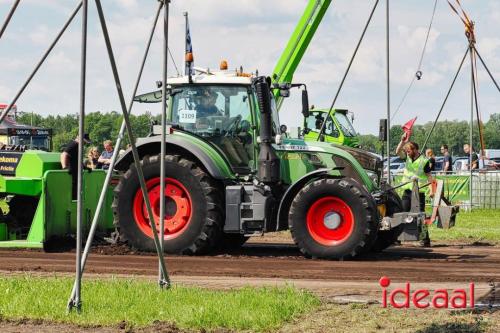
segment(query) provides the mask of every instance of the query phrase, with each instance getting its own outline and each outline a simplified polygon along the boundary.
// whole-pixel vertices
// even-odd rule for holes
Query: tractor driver
[[[197,118],[204,118],[210,116],[220,115],[220,111],[215,104],[217,99],[217,93],[207,89],[203,89],[199,98],[198,103],[196,107],[197,114]]]
[[[320,130],[323,124],[324,120],[324,118],[320,115],[322,114],[318,114],[315,118],[316,119],[315,122],[315,128],[316,130]]]

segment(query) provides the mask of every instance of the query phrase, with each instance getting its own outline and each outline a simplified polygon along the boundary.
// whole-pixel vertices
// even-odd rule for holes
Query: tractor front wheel
[[[350,179],[320,179],[307,184],[296,196],[291,205],[289,216],[289,225],[294,241],[305,255],[315,258],[343,259],[354,257],[362,252],[371,245],[371,241],[376,231],[376,212],[368,194],[358,183]]]
[[[166,253],[196,254],[205,253],[213,249],[220,238],[223,218],[221,193],[215,181],[194,162],[176,155],[166,155],[165,160],[165,209],[163,245]],[[132,164],[130,168],[123,176],[115,190],[113,209],[114,207],[115,225],[119,228],[121,240],[140,250],[155,251],[152,229],[135,166]],[[159,216],[160,204],[162,199],[160,195],[160,164],[162,158],[158,155],[153,157],[145,156],[141,162],[156,229],[160,229]]]

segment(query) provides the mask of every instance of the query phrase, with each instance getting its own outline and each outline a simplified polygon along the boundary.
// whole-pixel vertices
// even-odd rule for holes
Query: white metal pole
[[[85,102],[86,74],[87,35],[87,29],[88,5],[87,0],[82,0],[82,28],[81,51],[81,69],[80,92],[80,105],[78,139],[78,162],[77,193],[77,214],[76,237],[76,259],[75,296],[68,305],[68,310],[76,309],[79,314],[81,311],[81,263],[82,231],[83,209],[83,203],[84,199],[82,190],[83,176],[83,156],[84,134]]]
[[[167,85],[168,45],[168,30],[169,8],[169,0],[164,0],[163,38],[164,36],[163,47],[163,68],[162,87],[161,120],[161,148],[160,155],[161,159],[160,164],[160,199],[159,232],[160,248],[163,253],[164,232],[165,228],[164,222],[165,216],[165,166],[166,144],[166,115]],[[164,276],[161,268],[161,264],[159,261],[159,278],[158,283],[161,288],[170,283],[166,280],[169,276]]]

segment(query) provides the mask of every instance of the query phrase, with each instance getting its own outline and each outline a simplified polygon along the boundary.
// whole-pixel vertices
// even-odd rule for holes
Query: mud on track
[[[166,256],[169,273],[174,276],[186,276],[195,277],[199,276],[244,278],[305,279],[315,281],[376,281],[383,275],[389,276],[394,281],[433,282],[466,282],[470,281],[481,282],[500,281],[500,247],[490,246],[439,246],[428,249],[406,246],[393,247],[381,253],[350,261],[313,260],[302,257],[297,248],[289,244],[254,243],[245,245],[241,250],[227,254],[195,257],[187,256]],[[1,249],[0,254],[0,272],[74,272],[75,253],[48,253],[30,250],[9,250]],[[157,276],[157,258],[152,254],[125,254],[115,255],[91,253],[85,273],[100,274]],[[114,252],[112,248],[97,248],[101,252]]]

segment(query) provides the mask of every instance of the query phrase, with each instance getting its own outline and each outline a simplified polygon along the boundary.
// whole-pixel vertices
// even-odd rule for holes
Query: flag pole
[[[185,69],[184,73],[187,77],[188,75],[189,83],[192,83],[193,65],[194,58],[193,56],[192,43],[190,33],[189,23],[188,16],[188,12],[183,12],[183,14],[185,18],[185,46],[184,65]]]

